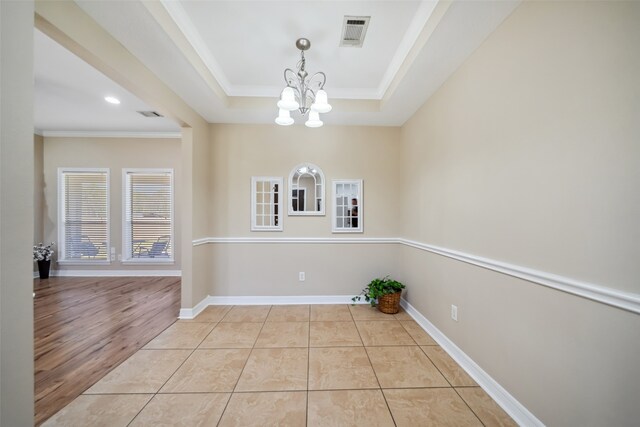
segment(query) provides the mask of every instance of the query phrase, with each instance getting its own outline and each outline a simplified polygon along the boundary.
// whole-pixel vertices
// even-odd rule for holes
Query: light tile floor
[[[292,305],[288,306],[210,306],[194,320],[176,322],[46,422],[43,426],[331,426],[516,426],[508,416],[430,336],[404,312],[388,316],[366,305]]]

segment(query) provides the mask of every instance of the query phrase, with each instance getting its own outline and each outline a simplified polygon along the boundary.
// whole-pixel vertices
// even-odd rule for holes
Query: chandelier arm
[[[284,78],[285,82],[289,87],[296,88],[298,79],[296,74],[292,69],[288,68],[284,70]],[[288,77],[288,73],[290,73],[289,75]]]
[[[326,74],[323,72],[316,72],[316,73],[312,75],[308,80],[307,78],[307,85],[311,88],[313,88],[315,83],[318,86],[316,90],[322,90],[326,82]],[[313,80],[317,77],[318,77],[320,78],[316,81]],[[314,90],[314,94],[315,96],[315,92]]]

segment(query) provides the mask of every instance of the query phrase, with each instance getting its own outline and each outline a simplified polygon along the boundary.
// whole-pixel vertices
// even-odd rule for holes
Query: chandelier
[[[310,48],[311,44],[309,40],[305,38],[301,38],[296,41],[296,47],[300,50],[301,58],[297,65],[297,73],[288,68],[284,70],[284,75],[286,86],[282,92],[277,106],[279,107],[279,114],[275,121],[279,125],[287,126],[293,124],[294,120],[290,115],[290,111],[299,110],[300,114],[304,116],[309,112],[309,116],[305,124],[308,127],[321,127],[324,123],[320,120],[319,113],[329,113],[332,108],[327,99],[327,95],[323,88],[326,81],[326,75],[322,72],[318,72],[309,77],[305,68],[306,62],[304,52]]]

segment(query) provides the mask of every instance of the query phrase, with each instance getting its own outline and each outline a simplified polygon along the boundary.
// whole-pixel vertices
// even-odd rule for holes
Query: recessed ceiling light
[[[103,99],[108,102],[112,104],[120,104],[120,100],[114,97],[110,96],[107,96]]]

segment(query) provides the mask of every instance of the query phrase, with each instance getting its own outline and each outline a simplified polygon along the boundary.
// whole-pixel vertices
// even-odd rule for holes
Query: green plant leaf
[[[370,303],[372,307],[375,307],[378,298],[384,295],[397,293],[402,291],[406,286],[400,282],[389,278],[389,276],[385,276],[384,278],[375,278],[362,290],[360,294],[352,298],[352,301],[360,301],[362,296],[364,296],[365,300]]]

